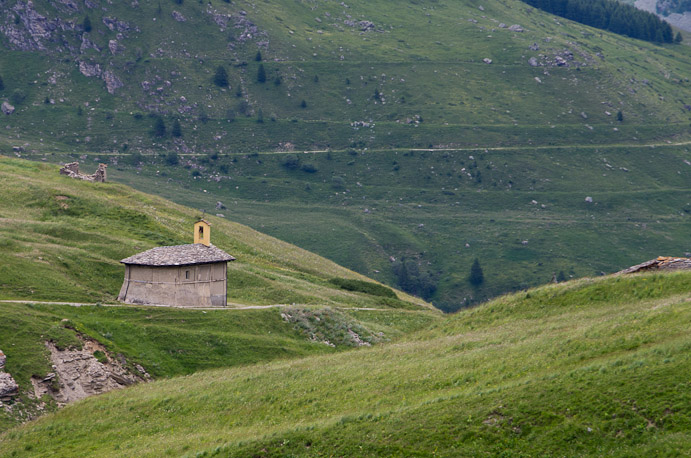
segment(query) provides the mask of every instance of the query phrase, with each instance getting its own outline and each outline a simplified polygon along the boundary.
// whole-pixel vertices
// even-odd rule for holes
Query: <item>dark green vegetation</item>
[[[28,11],[8,0],[0,14],[0,23],[17,30],[17,43],[0,34],[0,70],[6,85],[0,96],[19,100],[0,137],[0,151],[56,162],[69,159],[109,161],[112,178],[214,214],[218,213],[318,253],[370,277],[421,295],[445,310],[548,281],[559,270],[571,277],[611,272],[661,254],[680,255],[691,251],[688,243],[689,131],[691,104],[689,47],[633,40],[552,16],[516,0],[493,0],[480,5],[468,0],[386,2],[382,0],[326,1],[221,2],[140,2],[138,8],[118,1],[90,9],[77,2],[77,12],[44,0],[32,2],[37,13],[65,23],[49,32],[51,39],[27,35]],[[468,267],[477,256],[483,267],[486,282],[476,289],[467,280]],[[228,86],[214,84],[219,68],[225,70]],[[81,30],[84,17],[90,17],[92,32]],[[214,210],[220,200],[228,210]]]
[[[274,360],[335,352],[353,346],[353,341],[342,338],[351,330],[374,344],[386,341],[427,325],[439,318],[439,314],[427,311],[389,312],[382,310],[363,313],[322,309],[291,308],[291,315],[322,317],[320,321],[310,323],[311,336],[304,336],[305,327],[283,318],[281,309],[213,310],[205,311],[142,307],[117,307],[95,306],[74,307],[63,305],[18,304],[2,303],[0,307],[0,348],[6,353],[8,360],[6,370],[10,372],[21,388],[20,400],[12,404],[13,411],[0,410],[0,431],[41,413],[36,410],[37,401],[29,397],[32,376],[44,377],[53,371],[44,342],[51,341],[61,348],[82,346],[78,335],[94,339],[102,343],[112,355],[121,355],[135,374],[134,364],[140,364],[155,378],[187,375],[201,370],[252,364]],[[46,396],[47,411],[55,410],[55,403]],[[93,355],[102,362],[106,359],[103,351]],[[326,340],[335,346],[324,345]]]
[[[542,10],[589,26],[642,40],[659,43],[674,43],[674,34],[670,24],[662,20],[652,13],[640,10],[631,5],[612,0],[585,1],[581,0],[522,0],[526,3]]]
[[[687,331],[691,318],[691,273],[680,273],[578,280],[510,295],[458,314],[397,342],[365,349],[247,367],[200,372],[187,377],[154,382],[89,399],[1,435],[0,457],[56,456],[68,457],[79,451],[94,457],[139,456],[432,456],[686,456],[691,448],[691,390],[688,375],[691,370],[691,337]]]

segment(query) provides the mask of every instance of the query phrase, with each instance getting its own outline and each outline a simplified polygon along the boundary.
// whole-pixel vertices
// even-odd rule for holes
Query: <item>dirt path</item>
[[[66,305],[76,307],[93,307],[97,306],[110,307],[162,307],[191,310],[200,310],[204,311],[211,310],[225,310],[229,311],[236,310],[264,309],[275,308],[279,308],[291,306],[291,304],[251,305],[236,304],[232,303],[225,307],[201,307],[181,306],[159,305],[138,305],[119,303],[104,304],[71,302],[45,301],[13,300],[0,300],[0,303],[13,303],[28,304],[51,305]],[[364,307],[338,307],[339,310],[368,311],[391,311],[396,309]],[[300,304],[292,304],[293,305],[300,306]]]

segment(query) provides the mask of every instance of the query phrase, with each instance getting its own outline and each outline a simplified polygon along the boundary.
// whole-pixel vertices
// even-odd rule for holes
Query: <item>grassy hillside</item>
[[[364,341],[372,345],[387,342],[440,319],[440,314],[429,311],[370,310],[366,312],[341,309],[292,307],[281,309],[211,310],[207,311],[174,309],[155,307],[74,307],[62,305],[20,304],[4,303],[0,305],[3,319],[0,323],[0,347],[7,356],[7,370],[19,384],[21,396],[6,409],[0,409],[0,431],[56,409],[56,404],[49,396],[37,401],[32,395],[31,376],[42,378],[53,371],[45,341],[51,341],[61,348],[82,347],[81,338],[91,338],[103,344],[112,357],[123,360],[133,373],[137,373],[135,365],[142,366],[154,379],[185,375],[207,369],[248,365],[279,359],[288,359],[317,354],[326,354],[351,348],[358,344],[348,332],[353,331]],[[305,317],[299,321],[286,322],[281,313]]]
[[[350,352],[242,368],[208,371],[185,377],[142,385],[84,401],[0,436],[3,445],[0,456],[70,456],[77,452],[91,456],[325,456],[433,456],[685,456],[690,444],[689,339],[691,273],[676,273],[580,280],[515,294],[458,314],[400,342]]]
[[[32,11],[10,0],[0,14],[0,71],[5,83],[0,96],[16,106],[0,136],[0,151],[56,162],[81,157],[80,161],[109,160],[112,177],[143,190],[213,213],[217,201],[225,203],[233,219],[313,251],[363,274],[418,294],[447,310],[547,281],[560,271],[567,278],[610,272],[661,254],[680,255],[690,251],[687,189],[691,179],[689,143],[691,48],[681,45],[660,46],[607,33],[538,11],[517,0],[465,1],[281,1],[141,2],[135,7],[117,2],[69,3],[35,1]],[[475,258],[480,259],[488,280],[478,290],[467,283],[467,271]],[[222,87],[213,82],[219,65],[225,69],[229,85]],[[400,269],[389,259],[406,260],[409,279],[400,279]],[[56,23],[42,35],[38,15]],[[157,136],[153,128],[162,120],[166,133]],[[83,22],[88,15],[93,29],[85,32]],[[264,68],[266,82],[257,81],[260,66]],[[115,89],[112,74],[124,85]],[[172,134],[177,120],[181,136]]]
[[[0,297],[4,299],[19,299],[59,301],[114,301],[122,282],[124,269],[118,260],[155,246],[191,243],[193,222],[201,213],[117,184],[96,184],[72,179],[59,175],[57,167],[20,160],[0,157],[0,183],[4,191],[4,198],[0,204],[0,248],[3,260],[0,270]],[[224,219],[210,216],[213,225],[211,242],[237,257],[237,261],[229,264],[228,287],[229,303],[266,305],[279,304],[326,305],[342,307],[364,306],[373,307],[416,308],[424,303],[401,293],[398,299],[343,289],[331,282],[335,277],[366,281],[364,277],[308,252]]]
[[[227,220],[213,217],[212,243],[236,256],[237,260],[229,265],[228,284],[229,308],[283,304],[293,305],[280,309],[186,311],[145,307],[104,307],[100,303],[113,303],[122,283],[124,268],[118,260],[154,246],[191,243],[191,229],[198,212],[118,184],[82,182],[60,175],[56,166],[0,157],[0,185],[4,191],[0,209],[0,300],[93,302],[98,306],[79,307],[9,303],[0,303],[0,347],[8,356],[7,369],[20,385],[21,401],[10,411],[0,411],[0,429],[37,413],[37,401],[29,398],[31,376],[42,377],[52,371],[45,342],[50,340],[63,347],[79,345],[78,333],[103,343],[112,355],[124,355],[130,366],[141,364],[154,378],[188,374],[204,369],[233,366],[340,350],[354,343],[348,334],[351,329],[367,342],[380,343],[427,324],[440,316],[421,300],[392,290],[315,255]],[[281,318],[282,311],[298,318],[289,322]],[[362,315],[355,308],[373,309]],[[49,401],[48,411],[56,406]]]

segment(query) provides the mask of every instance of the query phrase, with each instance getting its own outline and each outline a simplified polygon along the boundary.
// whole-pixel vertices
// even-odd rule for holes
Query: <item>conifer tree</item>
[[[182,136],[181,127],[180,123],[178,119],[175,119],[172,126],[171,133],[174,137],[178,137],[178,138]]]
[[[89,17],[87,14],[84,19],[82,25],[85,32],[91,32],[92,28],[91,22]]]
[[[473,263],[470,270],[470,274],[468,278],[469,282],[474,286],[480,286],[484,281],[484,275],[478,259],[476,258]]]
[[[262,55],[260,51],[257,51],[255,58],[255,61],[260,62],[262,61]]]
[[[220,87],[227,87],[229,83],[228,82],[228,77],[227,73],[225,69],[222,65],[219,65],[216,70],[214,78],[214,84],[215,84]]]
[[[260,64],[258,70],[257,77],[257,81],[260,83],[265,83],[266,81],[266,73],[263,64]]]
[[[158,137],[164,137],[166,133],[166,127],[164,122],[162,118],[158,116],[154,125],[154,135]]]

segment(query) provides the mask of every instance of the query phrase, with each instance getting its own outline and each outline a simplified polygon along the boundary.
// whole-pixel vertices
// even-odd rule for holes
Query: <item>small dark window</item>
[[[203,227],[201,226],[199,226],[199,234],[200,238],[203,238]]]
[[[191,271],[187,270],[185,272],[185,279],[189,279],[189,276],[190,272]]]

